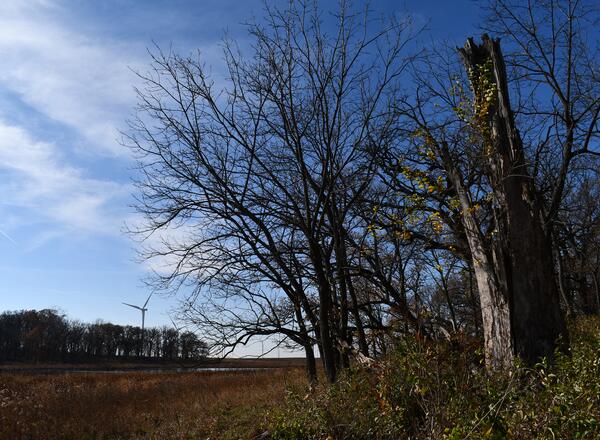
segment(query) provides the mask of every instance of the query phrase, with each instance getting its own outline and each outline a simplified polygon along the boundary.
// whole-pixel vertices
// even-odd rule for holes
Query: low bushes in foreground
[[[395,353],[372,369],[351,369],[333,386],[321,386],[308,396],[299,389],[289,394],[283,407],[270,413],[272,439],[282,440],[319,439],[554,439],[600,439],[600,320],[596,318],[583,318],[572,324],[570,349],[566,354],[558,353],[552,367],[544,361],[532,368],[517,366],[507,374],[487,374],[483,368],[480,350],[471,345],[457,341],[441,344],[428,344],[410,340],[399,341]]]

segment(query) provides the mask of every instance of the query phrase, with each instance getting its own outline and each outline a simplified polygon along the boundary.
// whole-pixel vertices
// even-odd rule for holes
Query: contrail
[[[6,233],[0,229],[0,235],[4,236],[7,239],[13,243],[13,244],[18,245],[18,243]]]

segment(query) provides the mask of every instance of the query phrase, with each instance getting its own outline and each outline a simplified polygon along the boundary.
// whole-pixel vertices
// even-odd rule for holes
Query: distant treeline
[[[196,360],[207,356],[207,345],[195,333],[188,331],[181,332],[173,328],[166,327],[145,329],[143,333],[140,327],[132,326],[124,326],[101,322],[89,324],[69,320],[54,310],[45,309],[40,311],[28,310],[0,313],[0,361],[60,361],[67,362],[94,359],[135,358],[177,360]]]

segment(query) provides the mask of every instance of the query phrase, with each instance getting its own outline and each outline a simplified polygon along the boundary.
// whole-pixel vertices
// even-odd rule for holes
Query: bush
[[[463,339],[445,343],[425,343],[410,339],[398,341],[394,353],[373,369],[351,369],[343,374],[338,383],[332,386],[321,386],[307,395],[299,390],[290,393],[283,407],[270,413],[271,430],[273,439],[440,439],[571,439],[600,438],[600,319],[584,318],[571,325],[571,345],[567,353],[557,353],[552,367],[545,360],[532,368],[517,366],[506,374],[489,374],[484,370],[480,347]]]

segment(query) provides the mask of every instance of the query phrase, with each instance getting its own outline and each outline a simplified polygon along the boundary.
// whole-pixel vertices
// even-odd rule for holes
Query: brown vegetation
[[[557,351],[552,366],[547,359],[530,368],[519,362],[506,374],[487,371],[483,364],[482,349],[468,340],[455,338],[444,342],[431,342],[410,336],[396,340],[393,349],[369,368],[348,368],[334,385],[318,385],[308,397],[303,390],[289,393],[285,404],[270,412],[270,440],[367,440],[533,440],[600,439],[600,317],[585,317],[569,322],[571,344],[566,352]]]
[[[0,364],[0,372],[29,373],[81,371],[131,371],[164,370],[174,370],[202,368],[238,368],[243,369],[304,367],[306,362],[304,358],[207,358],[197,361],[172,361],[156,359],[102,359],[85,362],[70,363],[54,362],[37,363],[21,362],[4,362]]]
[[[0,374],[0,439],[185,439],[199,438],[222,439],[252,438],[259,434],[264,423],[264,411],[283,399],[286,387],[304,382],[303,370],[290,368],[265,371],[182,373],[113,373],[32,375],[16,374]]]

